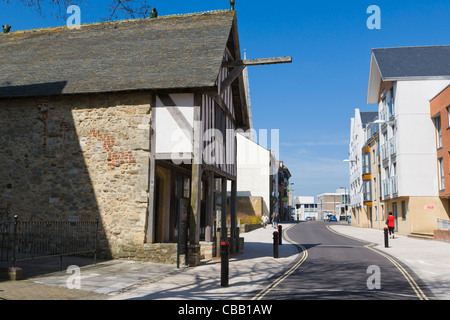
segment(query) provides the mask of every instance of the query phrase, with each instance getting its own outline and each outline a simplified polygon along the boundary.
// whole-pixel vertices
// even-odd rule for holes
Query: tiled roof
[[[218,11],[213,12],[164,17],[82,25],[80,29],[70,29],[63,27],[16,32],[0,35],[0,51],[2,55],[0,66],[0,97],[11,97],[102,92],[155,89],[203,88],[215,85],[232,27],[235,13],[231,11]]]
[[[386,48],[374,49],[372,50],[381,73],[383,79],[388,80],[398,80],[402,78],[415,78],[419,79],[436,78],[444,78],[448,79],[450,76],[450,46],[433,46],[411,47]]]

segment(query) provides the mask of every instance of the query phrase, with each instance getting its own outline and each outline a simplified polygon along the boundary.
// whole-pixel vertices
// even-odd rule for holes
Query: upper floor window
[[[450,127],[450,106],[449,106],[445,109],[447,109],[447,117],[448,121],[447,123],[447,127]]]
[[[442,146],[442,137],[441,122],[441,118],[439,114],[438,116],[434,117],[434,120],[436,131],[437,148],[441,148]]]
[[[443,158],[439,158],[438,161],[439,180],[439,190],[443,190],[445,189],[444,172],[443,162]]]

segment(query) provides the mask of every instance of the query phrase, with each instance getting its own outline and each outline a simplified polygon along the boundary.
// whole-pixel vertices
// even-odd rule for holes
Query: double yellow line
[[[421,289],[420,287],[408,272],[396,261],[393,258],[379,250],[371,247],[375,245],[376,244],[370,243],[372,244],[365,245],[364,247],[373,251],[381,255],[387,259],[394,264],[397,268],[403,275],[410,285],[420,300],[429,300],[429,299]],[[337,232],[326,226],[328,230],[336,234],[361,242],[367,242],[360,239],[354,238]]]
[[[408,272],[396,261],[388,255],[372,247],[375,244],[371,244],[363,246],[381,255],[387,259],[394,264],[397,268],[403,275],[409,283],[412,288],[413,289],[420,300],[429,300],[429,299],[424,293],[419,286]]]
[[[289,276],[305,262],[308,256],[308,252],[306,248],[300,244],[295,244],[295,245],[299,246],[302,251],[302,255],[299,261],[296,263],[288,270],[276,280],[269,285],[263,290],[254,297],[253,296],[252,300],[261,300],[263,297],[277,286]],[[288,236],[286,233],[283,233],[285,237],[290,243],[294,244],[294,243]]]

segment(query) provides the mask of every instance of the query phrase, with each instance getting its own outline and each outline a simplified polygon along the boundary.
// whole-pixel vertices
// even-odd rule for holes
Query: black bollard
[[[389,247],[388,232],[388,228],[384,228],[384,239],[385,247],[387,248]]]
[[[224,287],[228,287],[229,283],[229,243],[227,242],[221,242],[220,246],[221,266],[221,286]]]
[[[282,225],[278,225],[278,230],[279,236],[278,234],[279,241],[279,245],[282,245]]]
[[[277,231],[274,231],[273,234],[273,256],[274,258],[278,258],[278,255],[279,235]]]

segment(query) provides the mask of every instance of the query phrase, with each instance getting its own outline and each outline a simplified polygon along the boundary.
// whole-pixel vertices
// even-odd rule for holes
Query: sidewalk
[[[252,292],[256,294],[258,290],[262,290],[267,280],[283,270],[297,259],[299,254],[298,249],[292,244],[284,242],[279,248],[279,258],[273,258],[273,228],[269,226],[265,229],[261,228],[241,235],[245,240],[243,253],[230,258],[229,267],[229,287],[220,287],[220,271],[221,267],[220,260],[211,262],[194,268],[189,268],[183,272],[151,284],[137,287],[137,289],[113,296],[111,299],[117,300],[128,299],[146,300],[163,299],[167,300],[172,299],[181,300],[185,299],[194,300],[229,300],[248,299],[252,297],[245,295]],[[284,231],[294,224],[282,224]]]
[[[229,286],[224,288],[220,286],[220,259],[214,259],[202,265],[191,268],[177,269],[175,265],[170,265],[116,260],[100,262],[95,266],[91,264],[84,266],[82,261],[71,260],[65,264],[64,268],[68,267],[68,263],[81,266],[80,271],[80,289],[67,289],[67,282],[72,274],[65,271],[60,272],[42,273],[46,270],[41,270],[41,275],[31,275],[28,279],[17,281],[0,281],[0,299],[15,300],[113,300],[132,299],[148,300],[159,299],[185,299],[194,300],[211,299],[215,300],[232,299],[243,299],[245,294],[263,289],[264,282],[283,270],[291,263],[295,261],[299,253],[295,245],[284,242],[279,248],[279,259],[273,259],[273,228],[269,226],[265,229],[261,228],[241,235],[245,239],[243,253],[230,257],[229,272]],[[283,224],[283,231],[294,224]],[[41,262],[42,269],[49,263]],[[24,273],[27,278],[27,269],[24,267]]]
[[[389,239],[389,247],[385,249],[384,240],[384,231],[380,230],[365,228],[360,228],[352,226],[339,224],[334,224],[329,227],[338,233],[376,244],[375,248],[392,256],[402,262],[414,271],[428,286],[438,300],[450,300],[450,243],[431,240],[425,240],[412,238],[396,234],[394,239]]]

